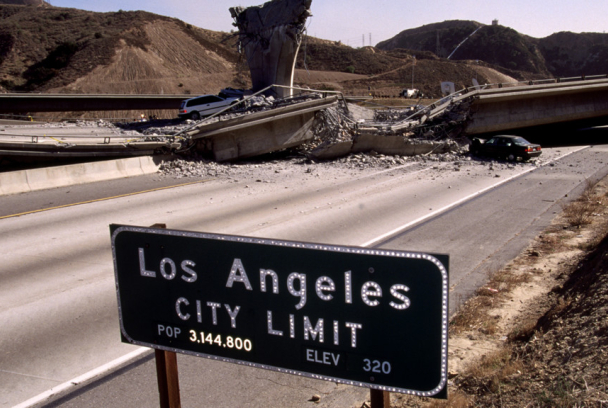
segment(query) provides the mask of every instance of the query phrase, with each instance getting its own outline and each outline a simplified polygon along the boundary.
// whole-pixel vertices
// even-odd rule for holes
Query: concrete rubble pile
[[[351,104],[340,103],[335,107],[323,110],[317,113],[312,129],[314,136],[312,140],[291,150],[292,154],[289,158],[282,157],[282,162],[317,162],[321,160],[334,160],[327,163],[353,169],[370,168],[388,168],[414,162],[453,162],[457,163],[470,161],[466,142],[458,139],[468,117],[469,104],[465,103],[453,104],[442,114],[428,121],[412,118],[413,113],[419,113],[419,117],[423,117],[425,111],[419,108],[415,109],[376,111]],[[180,159],[162,163],[161,170],[163,174],[174,177],[215,177],[241,171],[249,165],[248,161],[237,164],[222,164],[203,158],[197,153],[191,153]],[[407,155],[400,152],[395,154],[379,151],[383,146],[381,142],[378,147],[370,143],[365,151],[357,151],[353,148],[359,139],[399,140],[407,149]],[[268,110],[289,103],[294,103],[294,99],[307,100],[321,96],[312,94],[298,98],[277,99],[269,97],[253,98],[247,109]],[[391,133],[390,125],[404,123],[404,118],[414,124],[406,129]],[[336,149],[340,152],[332,157],[320,158],[318,152]],[[375,124],[375,134],[362,134],[361,128],[365,129],[370,123]],[[246,109],[240,109],[240,112],[232,112],[227,115],[239,115],[248,114]],[[385,120],[378,127],[378,118]],[[422,153],[416,154],[416,149]]]
[[[199,157],[193,156],[187,159],[180,159],[165,161],[161,163],[159,170],[163,175],[176,178],[201,177],[216,177],[230,174],[231,165],[225,164],[221,164]]]
[[[389,122],[394,123],[403,121],[407,120],[415,113],[424,108],[420,106],[415,106],[408,109],[394,109],[378,110],[374,111],[374,122]]]
[[[312,129],[314,136],[312,140],[293,149],[294,153],[314,161],[333,160],[346,157],[342,163],[354,164],[354,167],[370,166],[377,167],[397,165],[424,157],[422,160],[455,160],[469,150],[467,144],[457,140],[468,116],[468,104],[454,104],[441,115],[421,124],[421,119],[411,119],[414,112],[424,113],[422,109],[387,110],[383,111],[367,109],[351,103],[347,104],[340,103],[336,106],[317,113]],[[183,159],[165,163],[162,168],[163,173],[173,176],[214,176],[229,168],[201,158],[198,153],[188,151],[180,155]],[[320,94],[313,93],[295,97],[277,99],[263,96],[249,98],[245,105],[210,120],[202,120],[193,125],[226,120],[255,112],[270,110],[289,104],[321,98]],[[190,120],[187,124],[159,128],[150,127],[142,132],[151,139],[157,141],[163,138],[176,139],[175,135],[182,134],[184,129],[192,128],[193,124]],[[404,123],[404,118],[414,124],[395,133],[390,131],[390,125]],[[378,119],[385,120],[381,124]]]
[[[246,114],[250,114],[266,110],[279,108],[281,107],[293,105],[298,103],[321,99],[323,96],[319,93],[307,93],[301,95],[282,98],[276,98],[272,96],[268,96],[260,95],[246,98],[243,103],[236,106],[231,112],[235,116]]]
[[[350,154],[373,151],[389,155],[407,156],[436,153],[458,152],[466,149],[467,139],[460,137],[469,118],[470,102],[462,102],[452,103],[440,114],[427,121],[431,107],[417,107],[400,110],[392,109],[372,111],[366,114],[358,107],[349,103],[349,112],[335,108],[329,109],[318,115],[315,127],[315,139],[304,147],[307,155],[317,160],[330,160]]]
[[[456,140],[460,138],[470,118],[471,100],[462,100],[457,102],[451,102],[445,110],[439,115],[425,122],[424,126],[420,126],[416,128],[417,137],[432,138],[447,138]]]

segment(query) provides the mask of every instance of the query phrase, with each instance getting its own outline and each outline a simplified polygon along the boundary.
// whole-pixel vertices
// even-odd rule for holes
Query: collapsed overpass
[[[423,131],[433,123],[445,124],[452,121],[445,113],[460,107],[462,119],[457,119],[455,123],[468,136],[490,133],[517,133],[521,129],[573,123],[580,127],[608,123],[608,78],[603,76],[584,79],[555,79],[531,82],[488,85],[466,89],[446,97],[398,122],[367,122],[346,124],[354,137],[343,153],[347,153],[356,145],[365,144],[365,149],[378,151],[391,142],[408,143],[408,132]],[[217,161],[236,160],[296,146],[312,139],[311,127],[317,112],[336,105],[339,99],[307,89],[318,97],[314,99],[260,112],[245,112],[245,116],[207,119],[180,133],[156,137],[150,140],[143,136],[139,138],[121,138],[99,135],[98,140],[75,138],[58,142],[56,138],[0,135],[0,156],[46,156],[111,157],[187,151],[211,151]],[[374,143],[362,143],[371,137]]]
[[[605,75],[600,78],[538,81],[525,84],[518,83],[515,87],[508,84],[495,85],[484,89],[469,88],[454,98],[454,101],[465,98],[472,98],[471,110],[470,114],[471,118],[465,129],[466,134],[471,135],[490,133],[513,131],[526,128],[575,122],[580,125],[608,124],[608,79]]]

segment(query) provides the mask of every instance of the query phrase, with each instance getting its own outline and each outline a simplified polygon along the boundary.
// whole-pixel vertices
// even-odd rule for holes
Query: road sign
[[[111,225],[111,232],[122,338],[124,342],[321,379],[382,390],[424,396],[445,396],[447,378],[448,256],[389,250],[327,245],[116,225]]]

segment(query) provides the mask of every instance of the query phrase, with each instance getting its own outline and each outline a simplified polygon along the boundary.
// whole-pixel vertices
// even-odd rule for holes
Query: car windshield
[[[513,138],[513,143],[518,146],[526,146],[532,144],[523,138],[519,137],[516,138]]]

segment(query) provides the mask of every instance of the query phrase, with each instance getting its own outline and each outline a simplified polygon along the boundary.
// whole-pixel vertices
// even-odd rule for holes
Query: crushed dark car
[[[487,140],[476,138],[472,139],[470,150],[472,154],[479,156],[489,156],[513,161],[518,159],[527,160],[541,155],[542,149],[539,144],[534,144],[519,136],[511,136],[502,135],[495,136]]]

